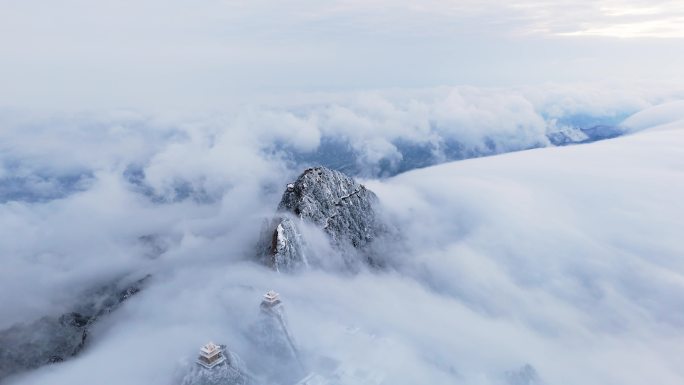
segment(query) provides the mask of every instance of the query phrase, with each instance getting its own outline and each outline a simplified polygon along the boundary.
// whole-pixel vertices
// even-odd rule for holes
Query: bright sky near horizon
[[[42,106],[137,107],[219,106],[257,94],[285,92],[470,84],[481,86],[501,86],[555,82],[658,82],[668,84],[684,81],[681,69],[684,65],[684,0],[574,0],[527,0],[504,3],[495,0],[429,1],[415,2],[406,0],[280,1],[202,0],[190,3],[176,0],[112,1],[61,0],[48,2],[5,0],[0,1],[0,55],[2,59],[0,106],[25,108]]]

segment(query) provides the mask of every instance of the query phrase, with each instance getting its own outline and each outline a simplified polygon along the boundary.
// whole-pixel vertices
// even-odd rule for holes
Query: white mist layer
[[[70,188],[88,187],[91,174],[100,172],[121,174],[130,166],[140,167],[145,175],[145,183],[155,195],[171,201],[177,197],[176,187],[180,184],[213,198],[222,197],[232,187],[254,177],[271,176],[283,173],[283,162],[292,152],[303,153],[319,150],[323,139],[339,141],[337,151],[347,149],[354,154],[350,161],[367,175],[379,175],[371,172],[386,163],[391,167],[411,156],[399,144],[422,147],[435,163],[454,158],[448,155],[450,145],[458,148],[464,157],[478,156],[550,145],[547,133],[600,124],[618,125],[624,117],[660,104],[681,100],[684,96],[681,87],[648,87],[569,84],[511,88],[494,88],[461,86],[319,94],[299,94],[274,99],[269,104],[255,105],[230,112],[229,108],[213,113],[150,115],[143,112],[125,111],[102,113],[50,115],[0,110],[0,180],[16,178],[21,182],[15,195],[60,196],[60,191],[65,190],[63,178],[73,178],[77,183]],[[0,203],[12,185],[0,186]]]
[[[23,134],[17,127],[3,132],[2,176],[33,173],[92,172],[84,188],[62,198],[41,202],[11,201],[0,205],[0,283],[0,328],[69,310],[79,293],[126,273],[153,274],[148,286],[92,329],[86,348],[78,357],[6,380],[8,384],[172,384],[185,359],[191,359],[207,340],[223,343],[253,366],[255,352],[246,335],[256,318],[262,293],[271,288],[281,293],[293,335],[309,356],[325,355],[354,366],[382,372],[388,384],[448,383],[501,384],[505,373],[530,363],[547,384],[682,384],[684,371],[678,361],[684,341],[684,245],[680,240],[684,222],[684,128],[679,101],[649,108],[629,118],[624,125],[644,132],[587,145],[534,150],[446,164],[411,172],[383,181],[365,180],[406,234],[405,251],[387,258],[399,261],[398,271],[344,276],[314,271],[292,276],[277,274],[250,262],[262,218],[271,214],[292,170],[258,151],[269,136],[269,123],[251,130],[253,120],[231,125],[150,129],[117,124],[97,131],[77,127],[35,128]],[[575,113],[613,114],[650,105],[644,100],[611,102],[606,95],[603,112],[591,109],[590,99],[575,104],[553,103],[553,93],[537,94],[534,108],[510,108],[511,120],[540,122],[538,109],[556,118]],[[372,103],[358,109],[386,131],[349,130],[347,136],[410,137],[423,140],[419,132],[398,130],[410,117],[377,117],[383,109]],[[141,164],[154,193],[168,199],[156,204],[124,179],[122,172],[129,163]],[[173,182],[182,179],[220,199],[206,203],[190,200],[174,201]],[[459,137],[480,136],[499,121],[475,119],[463,123]],[[292,144],[311,147],[310,128],[294,118]],[[459,112],[471,102],[452,100],[467,93],[443,91],[435,105],[448,105]],[[166,251],[157,257],[139,237],[153,234]],[[459,116],[508,114],[484,106]],[[470,97],[486,102],[488,94],[471,90]],[[501,128],[517,136],[515,123]],[[275,137],[284,139],[289,131],[282,129]],[[333,131],[343,134],[348,121]],[[516,106],[514,95],[505,105]],[[553,107],[539,107],[544,100]]]
[[[37,302],[28,305],[3,294],[3,323],[56,310],[49,289],[82,286],[91,271],[102,276],[108,265],[154,273],[150,286],[96,326],[86,349],[75,359],[15,377],[8,384],[172,384],[184,358],[192,357],[201,344],[214,339],[247,359],[254,352],[245,335],[256,318],[261,294],[272,287],[281,292],[293,333],[304,351],[382,372],[388,384],[441,383],[502,384],[504,373],[530,363],[547,384],[681,384],[684,372],[678,361],[684,339],[684,267],[681,231],[684,227],[684,124],[677,129],[652,131],[588,145],[534,150],[447,164],[411,172],[383,182],[367,181],[367,185],[377,193],[391,215],[401,223],[407,236],[400,272],[341,277],[317,271],[291,276],[278,274],[244,261],[258,232],[257,203],[239,209],[234,206],[254,201],[249,188],[209,208],[187,203],[154,207],[104,178],[93,189],[57,203],[27,207],[20,204],[4,205],[5,217],[16,215],[16,226],[26,227],[26,238],[13,240],[17,249],[28,248],[32,239],[41,240],[41,246],[64,257],[38,256],[3,269],[3,289]],[[137,261],[121,239],[138,234],[144,227],[179,239],[168,252],[155,261]],[[52,229],[50,234],[30,233],[31,227]]]
[[[678,351],[684,339],[680,331],[684,324],[684,263],[681,236],[684,225],[684,123],[667,131],[648,131],[635,135],[578,147],[535,150],[443,165],[404,174],[386,183],[373,183],[369,185],[410,230],[408,269],[429,282],[436,292],[453,299],[484,318],[481,323],[472,324],[458,317],[448,321],[455,331],[436,329],[453,338],[452,350],[468,345],[482,371],[489,363],[518,359],[532,363],[549,384],[605,383],[612,384],[681,383],[684,371],[678,363]],[[513,330],[503,331],[485,321],[491,321]],[[452,361],[469,361],[473,358],[466,354]]]

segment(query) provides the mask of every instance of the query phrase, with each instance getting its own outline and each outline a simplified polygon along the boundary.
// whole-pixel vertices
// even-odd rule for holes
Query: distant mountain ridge
[[[399,139],[391,141],[397,152],[391,157],[384,157],[375,163],[367,163],[358,149],[344,139],[328,137],[321,138],[320,145],[314,150],[306,152],[283,146],[275,146],[273,150],[281,154],[295,167],[306,167],[314,165],[321,165],[328,168],[339,170],[349,175],[369,177],[389,177],[415,169],[427,167],[446,162],[494,155],[543,147],[581,144],[618,137],[627,131],[618,124],[600,124],[576,125],[568,124],[550,125],[545,135],[535,142],[527,143],[507,143],[501,139],[487,138],[478,146],[468,145],[457,137],[446,138],[436,143],[416,143]]]

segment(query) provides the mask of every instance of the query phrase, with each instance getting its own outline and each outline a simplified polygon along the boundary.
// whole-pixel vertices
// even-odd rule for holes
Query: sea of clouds
[[[223,343],[250,363],[254,355],[247,334],[258,313],[259,298],[269,288],[281,292],[292,331],[303,351],[376,372],[392,384],[444,383],[503,384],[529,363],[547,384],[680,384],[684,375],[677,358],[681,355],[684,295],[681,231],[684,226],[684,127],[679,90],[548,86],[531,88],[501,89],[462,87],[293,96],[288,101],[241,108],[232,113],[196,117],[157,116],[128,111],[40,117],[8,109],[0,114],[0,283],[0,328],[69,310],[83,291],[123,276],[153,274],[146,288],[93,328],[86,349],[75,359],[9,379],[7,384],[169,384],[200,345],[210,340]],[[388,216],[400,227],[405,238],[394,270],[350,275],[315,270],[290,276],[278,274],[251,262],[262,219],[272,214],[284,187],[311,160],[300,155],[316,151],[327,138],[346,145],[365,184],[378,194]],[[456,139],[477,158],[485,148],[501,153],[532,148],[538,149],[445,164],[377,180],[382,162],[398,162],[405,157],[396,143],[429,144],[439,160],[441,144]],[[588,123],[620,125],[629,136],[571,147],[551,147],[546,134],[550,128]]]
[[[0,111],[0,201],[44,201],[86,189],[99,178],[94,174],[108,174],[125,179],[159,200],[173,201],[193,195],[196,199],[219,200],[227,190],[251,181],[262,186],[275,178],[280,184],[303,166],[322,163],[364,177],[381,177],[450,160],[475,157],[551,145],[549,134],[601,126],[615,126],[619,133],[629,132],[629,127],[619,127],[622,120],[634,113],[654,105],[684,98],[680,88],[603,85],[556,85],[510,88],[445,87],[422,89],[400,89],[343,93],[295,94],[256,104],[234,106],[225,112],[163,113],[154,114],[130,110],[107,111],[95,110],[77,113],[49,113],[7,108]],[[284,168],[291,174],[283,178]]]

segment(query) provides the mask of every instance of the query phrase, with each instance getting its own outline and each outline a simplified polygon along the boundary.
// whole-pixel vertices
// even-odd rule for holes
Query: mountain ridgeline
[[[294,183],[288,184],[277,209],[276,217],[264,224],[258,247],[260,261],[278,271],[291,271],[310,266],[321,266],[330,265],[330,259],[338,259],[347,268],[353,271],[363,266],[380,267],[386,263],[374,245],[379,239],[390,234],[387,227],[379,217],[379,200],[373,192],[343,173],[323,167],[307,168]],[[329,243],[331,255],[321,256],[321,250],[313,247],[309,238],[315,238],[317,232],[322,232]]]
[[[77,306],[64,314],[56,315],[48,315],[37,320],[17,324],[5,330],[0,330],[0,381],[11,375],[40,367],[44,365],[65,361],[80,353],[84,348],[89,339],[89,330],[99,320],[120,307],[122,303],[143,289],[144,285],[150,276],[131,282],[124,280],[105,285],[85,294]]]

